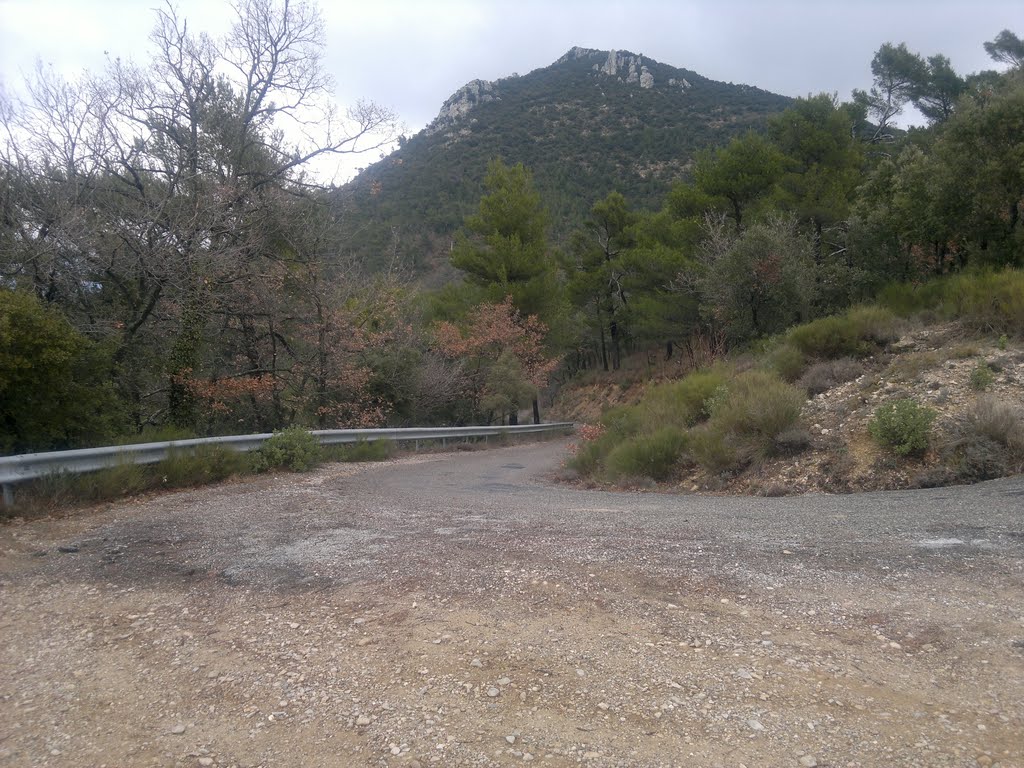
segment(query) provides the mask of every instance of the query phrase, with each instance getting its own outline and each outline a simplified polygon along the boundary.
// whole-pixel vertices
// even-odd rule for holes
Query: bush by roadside
[[[395,444],[386,440],[361,440],[355,443],[322,447],[322,457],[324,462],[366,462],[383,461],[393,456],[395,452]]]
[[[904,398],[882,405],[875,412],[874,418],[868,425],[869,434],[881,445],[891,450],[899,456],[922,456],[930,446],[932,425],[936,417],[935,410],[908,398]]]
[[[709,420],[702,428],[696,431],[691,449],[695,461],[708,472],[714,474],[738,470],[755,461],[774,455],[779,451],[777,439],[797,425],[804,397],[798,389],[766,371],[754,369],[740,374],[720,388],[712,400]]]
[[[813,370],[812,378],[808,383],[819,386],[823,383],[823,375],[833,380],[827,388],[850,379],[843,377],[853,369],[852,363],[877,352],[898,339],[904,323],[892,310],[877,306],[859,306],[839,315],[825,317],[793,328],[768,343],[761,363],[788,382],[796,382]],[[836,362],[833,367],[826,364]]]
[[[309,471],[319,465],[322,459],[322,450],[318,440],[307,430],[301,427],[291,427],[275,432],[253,455],[253,467],[255,471],[260,472],[272,469],[282,469],[299,472]]]
[[[797,424],[804,396],[799,390],[768,371],[753,369],[738,373],[721,367],[692,373],[679,381],[656,387],[638,405],[610,410],[592,437],[584,440],[568,466],[583,475],[614,481],[648,478],[658,481],[670,479],[682,466],[696,463],[712,474],[737,470],[752,462],[807,442],[791,439],[783,449],[777,441]]]
[[[989,396],[981,396],[973,405],[945,424],[946,439],[939,448],[943,460],[940,466],[918,478],[918,485],[935,486],[959,483],[972,483],[1024,472],[1024,408]]]

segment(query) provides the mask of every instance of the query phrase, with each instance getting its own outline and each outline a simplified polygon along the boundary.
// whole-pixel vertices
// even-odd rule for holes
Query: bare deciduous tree
[[[316,157],[377,149],[393,137],[394,117],[389,111],[364,101],[343,112],[332,99],[330,78],[322,67],[323,23],[317,7],[303,0],[238,0],[234,24],[222,40],[194,32],[170,3],[156,10],[150,61],[139,63],[113,58],[102,73],[69,80],[40,65],[29,78],[20,96],[0,98],[0,169],[3,253],[0,259],[1,278],[30,288],[47,301],[60,303],[79,328],[115,343],[120,385],[140,422],[166,407],[181,424],[190,421],[193,399],[183,382],[213,361],[222,368],[226,357],[219,341],[224,327],[248,329],[249,342],[238,368],[263,369],[253,349],[259,340],[278,338],[287,324],[281,303],[258,300],[279,283],[282,253],[297,246],[288,231],[302,220],[295,212],[316,204],[323,187],[309,167]]]

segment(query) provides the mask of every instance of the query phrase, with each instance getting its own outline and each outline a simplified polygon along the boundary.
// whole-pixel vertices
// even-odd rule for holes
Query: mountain
[[[338,192],[352,229],[352,249],[371,269],[399,260],[422,274],[445,263],[452,236],[478,202],[488,161],[498,156],[510,164],[522,162],[533,172],[535,183],[550,213],[553,239],[560,240],[584,219],[593,202],[618,189],[636,207],[657,206],[672,183],[684,179],[697,151],[726,143],[732,136],[763,125],[769,116],[784,109],[791,99],[755,87],[714,81],[690,70],[676,68],[627,51],[603,51],[574,47],[550,66],[490,82],[475,79],[458,90],[442,106],[437,118],[417,135],[401,140],[398,150],[369,167]]]

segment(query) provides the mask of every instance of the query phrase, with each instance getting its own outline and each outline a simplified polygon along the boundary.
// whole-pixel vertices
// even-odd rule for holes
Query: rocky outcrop
[[[481,80],[473,80],[462,87],[444,102],[437,116],[425,129],[427,136],[449,128],[478,105],[498,99],[493,82]]]
[[[567,63],[571,61],[593,57],[593,56],[605,53],[598,50],[575,46],[556,61],[554,65],[558,65]]]
[[[591,68],[594,73],[611,77],[627,84],[635,84],[644,89],[652,89],[655,85],[655,79],[653,74],[644,62],[643,57],[629,52],[616,50],[606,51],[578,47],[574,47],[557,61],[556,65],[583,59],[604,59],[593,64]],[[686,81],[671,79],[669,85],[678,85],[684,90],[692,86]]]
[[[652,88],[654,84],[654,78],[647,66],[643,64],[643,56],[612,50],[607,53],[607,57],[603,65],[593,64],[593,70],[605,75],[615,77],[628,84],[637,84],[642,88]],[[576,53],[573,58],[582,58],[581,53]],[[583,49],[573,49],[570,53],[571,54]],[[597,51],[590,51],[589,54],[602,53]]]

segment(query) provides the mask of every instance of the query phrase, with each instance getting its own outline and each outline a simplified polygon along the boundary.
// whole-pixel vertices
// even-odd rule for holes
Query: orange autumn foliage
[[[274,377],[270,375],[243,376],[214,379],[204,379],[192,378],[192,369],[185,369],[174,378],[187,388],[194,398],[211,411],[221,413],[228,413],[236,402],[244,398],[252,398],[259,402],[266,402],[271,396],[275,387]]]
[[[513,305],[511,297],[506,297],[500,304],[480,304],[470,312],[463,327],[447,322],[440,322],[434,327],[433,334],[437,350],[448,359],[494,363],[505,351],[511,351],[518,361],[526,378],[533,387],[542,388],[558,364],[558,360],[546,356],[543,345],[548,328],[535,316],[522,317]]]

